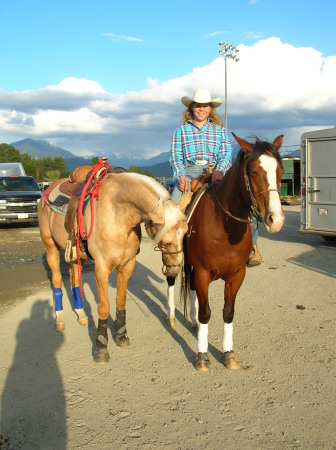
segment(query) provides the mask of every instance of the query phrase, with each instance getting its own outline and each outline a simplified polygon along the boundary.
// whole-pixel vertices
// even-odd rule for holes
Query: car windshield
[[[40,190],[38,186],[36,181],[32,178],[25,178],[21,177],[13,178],[1,178],[0,176],[0,191],[38,191]]]

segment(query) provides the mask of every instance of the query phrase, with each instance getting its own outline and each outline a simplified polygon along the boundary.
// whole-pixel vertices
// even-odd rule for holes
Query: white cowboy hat
[[[200,88],[195,91],[194,96],[193,98],[192,98],[185,96],[181,98],[181,102],[186,106],[188,107],[191,103],[196,102],[194,103],[205,104],[210,103],[212,104],[214,108],[216,108],[222,104],[222,99],[220,98],[211,99],[211,95],[208,89],[202,88]]]

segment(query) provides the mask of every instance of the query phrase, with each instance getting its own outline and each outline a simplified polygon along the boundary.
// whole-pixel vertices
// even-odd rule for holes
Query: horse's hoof
[[[130,346],[130,342],[129,338],[127,334],[124,334],[120,336],[117,335],[116,338],[116,343],[119,347],[126,348]]]
[[[167,317],[166,320],[166,325],[170,326],[171,327],[175,327],[176,323],[175,321],[175,317]]]
[[[198,331],[199,327],[199,322],[197,320],[193,320],[191,325],[191,329],[193,333],[194,332]]]
[[[81,326],[87,326],[88,324],[88,318],[85,313],[83,309],[81,308],[79,309],[75,309],[75,313],[76,312],[78,317],[78,321]]]
[[[94,361],[98,364],[104,364],[108,363],[110,358],[107,348],[97,348],[94,355]]]
[[[79,318],[79,320],[78,321],[81,326],[87,326],[88,324],[88,318],[86,317],[82,317],[84,318]]]
[[[208,354],[209,353],[198,353],[197,357],[196,358],[195,367],[197,371],[206,372],[210,370],[210,365],[211,367],[210,360]]]
[[[235,355],[233,351],[229,351],[224,353],[224,359],[223,363],[226,368],[230,370],[235,370],[240,369],[240,366],[238,358]]]
[[[63,322],[56,322],[55,326],[57,331],[60,331],[61,332],[65,330],[65,323]]]

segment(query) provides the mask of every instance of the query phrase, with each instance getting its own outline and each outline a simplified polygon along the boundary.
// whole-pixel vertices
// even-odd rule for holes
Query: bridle
[[[249,219],[243,219],[235,216],[225,209],[222,205],[220,201],[214,188],[214,184],[210,185],[215,198],[218,204],[224,213],[233,219],[245,223],[252,223],[252,216],[258,221],[263,221],[257,205],[256,197],[272,191],[278,192],[280,198],[280,191],[277,189],[269,189],[261,191],[257,193],[254,193],[251,187],[249,179],[247,172],[247,162],[253,150],[249,154],[244,154],[244,158],[243,177],[247,193],[251,202],[251,213]]]

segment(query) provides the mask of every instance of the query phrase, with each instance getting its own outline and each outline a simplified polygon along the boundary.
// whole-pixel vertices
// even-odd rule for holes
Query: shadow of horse
[[[144,261],[140,262],[142,256],[141,251],[136,262],[134,271],[128,283],[127,296],[127,304],[133,303],[139,311],[143,317],[148,318],[151,314],[158,320],[178,345],[184,352],[186,358],[192,365],[193,361],[193,352],[190,346],[183,337],[179,329],[175,329],[170,326],[166,326],[166,308],[167,304],[166,293],[159,289],[157,285],[162,284],[163,289],[166,290],[166,280],[159,270],[159,275],[144,265]],[[94,261],[87,261],[83,266],[83,287],[86,299],[91,295],[98,307],[98,298],[94,276]],[[94,356],[97,332],[91,303],[87,299],[84,303],[84,309],[88,319],[88,335],[92,344],[92,356]],[[61,253],[61,273],[63,277],[63,283],[69,302],[75,318],[75,309],[72,299],[71,284],[68,275],[70,265],[65,262],[63,250]],[[181,325],[183,329],[193,334],[195,340],[197,339],[196,332],[191,330],[190,323],[186,322],[184,316],[182,303],[180,303],[180,309],[176,308],[176,321]],[[114,291],[110,294],[110,300],[112,306],[114,303],[114,299],[117,287],[116,278],[116,273],[114,270],[109,277],[109,288]],[[112,310],[108,318],[108,326],[113,342],[114,346],[117,334],[114,325],[115,311]],[[215,359],[221,361],[221,352],[209,343],[209,350]],[[52,289],[51,274],[46,259],[46,253],[43,256],[43,265]],[[153,251],[153,258],[157,259],[157,267],[161,268],[161,255]],[[150,239],[143,237],[143,242],[150,242]],[[131,331],[132,339],[136,341],[136,337]],[[179,282],[175,283],[179,286]]]
[[[284,232],[280,234],[268,235],[262,227],[259,227],[259,236],[268,240],[274,241],[279,243],[283,242],[299,244],[310,245],[312,249],[303,252],[296,257],[287,259],[288,263],[300,266],[323,274],[330,277],[335,278],[336,276],[336,265],[334,255],[336,245],[336,241],[326,241],[319,235],[306,234],[298,232],[300,228],[301,212],[299,211],[294,211],[289,207],[286,208],[286,221],[283,227]],[[321,258],[321,249],[327,252],[331,251],[330,258],[327,259],[332,263],[326,263],[325,258]],[[262,254],[262,245],[261,243],[260,250]]]

